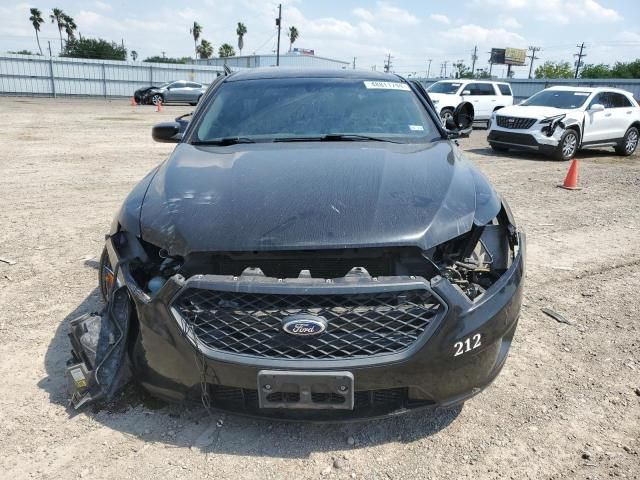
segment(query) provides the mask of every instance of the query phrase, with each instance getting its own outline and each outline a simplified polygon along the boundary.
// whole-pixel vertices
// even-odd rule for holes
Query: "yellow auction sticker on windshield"
[[[397,90],[410,91],[410,87],[407,84],[398,82],[371,81],[364,81],[364,84],[367,89],[376,89]]]

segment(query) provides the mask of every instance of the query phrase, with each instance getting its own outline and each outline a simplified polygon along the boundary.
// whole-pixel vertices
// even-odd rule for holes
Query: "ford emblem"
[[[296,314],[285,317],[282,321],[282,327],[284,331],[292,335],[301,336],[310,336],[317,335],[325,331],[327,327],[327,322],[324,317],[308,314]]]

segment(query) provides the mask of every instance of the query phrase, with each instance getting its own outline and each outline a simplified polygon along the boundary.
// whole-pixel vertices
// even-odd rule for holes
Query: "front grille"
[[[498,126],[503,128],[514,129],[528,129],[536,123],[536,119],[529,118],[525,118],[513,117],[497,115],[496,120]]]
[[[205,345],[218,351],[271,359],[308,359],[315,360],[338,359],[352,359],[401,352],[415,343],[435,318],[444,308],[430,291],[422,289],[384,292],[337,294],[274,294],[230,292],[198,288],[188,288],[174,301],[173,306],[196,337]],[[309,314],[325,317],[328,325],[326,331],[318,335],[302,337],[291,335],[282,330],[282,320],[292,314]]]
[[[215,407],[237,411],[259,411],[258,392],[252,389],[247,389],[218,385],[209,385],[210,404]],[[354,410],[356,411],[372,408],[399,408],[409,405],[408,388],[397,388],[354,392]],[[340,395],[331,393],[313,393],[313,402],[332,404],[342,403],[346,400]],[[270,401],[285,402],[297,402],[300,394],[292,392],[275,392],[270,395]]]
[[[487,138],[489,142],[493,141],[506,143],[515,145],[532,146],[538,146],[538,142],[536,140],[532,135],[523,133],[507,132],[498,130],[492,130]]]

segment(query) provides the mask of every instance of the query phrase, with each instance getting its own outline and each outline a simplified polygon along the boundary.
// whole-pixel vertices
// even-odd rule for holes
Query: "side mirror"
[[[450,138],[466,138],[471,134],[474,117],[474,110],[472,104],[469,102],[462,102],[455,109],[451,118],[447,119],[445,127]]]
[[[152,137],[156,142],[167,143],[178,143],[182,139],[182,135],[184,130],[179,122],[165,122],[154,125],[152,129]]]
[[[604,105],[596,103],[591,106],[589,110],[595,112],[600,112],[605,110],[605,109]]]
[[[463,90],[462,93],[462,95],[470,95],[471,93],[471,91],[469,90]]]

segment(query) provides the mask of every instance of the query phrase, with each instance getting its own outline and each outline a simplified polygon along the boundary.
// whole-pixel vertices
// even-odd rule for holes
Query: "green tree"
[[[298,38],[299,36],[299,32],[295,26],[291,26],[288,31],[287,34],[288,37],[290,42],[290,46],[289,51],[292,51],[293,45]]]
[[[471,70],[466,66],[462,60],[460,60],[456,63],[453,63],[453,67],[455,70],[455,77],[458,78],[473,78],[473,76]]]
[[[137,60],[138,56],[138,55],[137,51],[133,50],[131,50],[130,55],[133,61],[135,62]]]
[[[37,42],[40,53],[42,56],[42,51],[39,40],[39,34],[40,28],[44,21],[40,10],[36,8],[30,8],[30,15],[29,19],[33,26],[35,31],[36,35]]]
[[[190,29],[190,33],[193,37],[194,41],[194,46],[196,57],[197,57],[199,53],[198,50],[198,46],[197,44],[202,32],[202,26],[195,21],[194,21],[193,25]]]
[[[211,57],[213,55],[214,49],[213,45],[208,41],[204,39],[203,39],[200,44],[197,48],[196,51],[198,55],[201,59],[207,59]]]
[[[78,39],[72,38],[65,45],[61,56],[65,57],[82,58],[113,60],[126,60],[127,56],[127,49],[121,45],[101,39],[82,38]]]
[[[220,46],[220,47],[218,51],[219,57],[224,58],[235,56],[235,51],[233,47],[229,44],[225,43]]]
[[[143,60],[143,62],[154,63],[158,63],[181,64],[185,64],[191,61],[191,57],[174,58],[170,57],[160,56],[151,56]]]
[[[640,59],[637,59],[631,62],[616,62],[616,63],[611,70],[612,78],[640,78]]]
[[[51,23],[56,23],[59,31],[61,53],[64,49],[63,44],[62,35],[61,33],[64,27],[64,19],[65,15],[62,9],[54,8],[52,10],[53,13],[50,15]]]
[[[597,79],[602,78],[611,78],[611,70],[609,65],[601,64],[594,65],[593,63],[589,65],[585,65],[580,73],[580,77],[583,78]]]
[[[542,78],[547,78],[551,79],[560,78],[574,78],[574,71],[569,63],[570,62],[557,62],[547,61],[542,65],[537,67],[535,71],[535,78],[539,79]]]
[[[75,31],[77,30],[77,26],[75,23],[74,19],[70,16],[66,14],[63,13],[64,29],[67,36],[67,42],[71,39],[75,38]]]
[[[242,22],[238,22],[237,26],[236,33],[238,37],[238,47],[240,54],[241,55],[242,55],[242,51],[244,47],[244,35],[246,35],[247,31],[246,27]]]
[[[32,55],[43,55],[41,54],[34,54],[32,51],[24,49],[23,50],[15,51],[8,51],[9,54]]]

